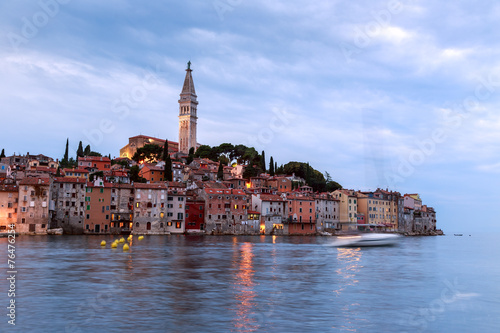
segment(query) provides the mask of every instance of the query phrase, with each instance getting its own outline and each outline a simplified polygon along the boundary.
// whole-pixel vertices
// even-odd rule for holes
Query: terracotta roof
[[[63,170],[64,173],[71,172],[88,173],[90,172],[86,169],[76,169],[70,168],[66,168],[64,169]]]
[[[107,157],[90,156],[86,156],[84,157],[80,157],[78,158],[78,162],[82,161],[83,162],[99,161],[106,162],[111,162],[111,160]]]
[[[260,199],[264,201],[270,201],[281,202],[286,201],[283,198],[277,195],[267,194],[260,194]]]
[[[246,212],[249,214],[259,214],[260,216],[261,213],[257,211],[253,211],[249,210]]]
[[[50,178],[36,177],[27,177],[20,181],[19,185],[35,185],[39,184],[44,185],[49,185],[50,183]]]
[[[17,185],[9,184],[4,184],[0,185],[0,191],[9,192],[18,192],[18,187]]]
[[[66,177],[55,177],[54,180],[55,183],[82,183],[86,184],[87,183],[86,179],[82,178]]]
[[[168,188],[166,184],[164,183],[153,183],[149,184],[145,183],[134,183],[134,188],[139,189],[166,189]]]

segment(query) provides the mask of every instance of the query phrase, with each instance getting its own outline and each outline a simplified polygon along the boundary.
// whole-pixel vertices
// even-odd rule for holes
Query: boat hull
[[[362,234],[360,235],[349,236],[343,237],[337,237],[336,242],[334,245],[342,247],[362,247],[385,246],[391,246],[396,245],[399,241],[401,237],[400,235],[392,234]]]

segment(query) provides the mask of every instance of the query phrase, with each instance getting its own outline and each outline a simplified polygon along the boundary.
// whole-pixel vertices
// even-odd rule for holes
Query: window
[[[172,222],[167,222],[167,226],[172,226]]]
[[[183,219],[183,213],[178,213],[177,218],[178,219],[180,220]]]
[[[182,222],[176,222],[176,228],[179,229],[181,228]]]
[[[23,225],[26,221],[26,219],[24,218],[23,219],[22,217],[21,222]]]

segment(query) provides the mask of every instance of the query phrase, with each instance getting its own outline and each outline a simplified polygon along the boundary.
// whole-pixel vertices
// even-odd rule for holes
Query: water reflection
[[[239,258],[233,262],[236,266],[236,274],[234,277],[234,287],[236,290],[235,298],[236,302],[235,316],[232,321],[234,327],[231,331],[236,332],[251,332],[256,331],[259,327],[255,314],[255,304],[254,299],[257,295],[254,289],[255,289],[253,259],[253,244],[247,242],[240,245]]]
[[[346,299],[342,295],[348,288],[352,288],[359,283],[357,276],[363,266],[360,263],[362,253],[360,248],[337,248],[337,256],[339,267],[335,272],[339,278],[337,289],[333,290],[335,297],[337,298]],[[354,322],[359,319],[355,318],[355,317],[360,305],[359,303],[353,302],[351,303],[347,303],[341,304],[339,316],[342,317],[342,324],[338,328],[342,330],[356,332],[356,328],[360,325]]]

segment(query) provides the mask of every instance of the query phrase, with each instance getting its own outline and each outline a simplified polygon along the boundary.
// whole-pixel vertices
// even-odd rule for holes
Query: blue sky
[[[498,230],[500,157],[500,52],[499,41],[500,4],[495,1],[476,1],[445,2],[409,0],[390,1],[260,1],[232,0],[135,2],[122,0],[98,1],[45,0],[41,1],[4,1],[0,3],[0,99],[2,127],[0,145],[9,154],[42,153],[56,158],[62,156],[67,136],[74,151],[81,140],[103,154],[117,155],[130,136],[142,134],[178,140],[178,99],[185,73],[186,63],[190,60],[199,101],[198,142],[215,146],[224,142],[252,145],[281,164],[291,160],[306,161],[320,171],[327,171],[345,187],[366,190],[386,187],[405,193],[420,192],[423,202],[438,209],[438,225],[450,233],[455,231]]]

